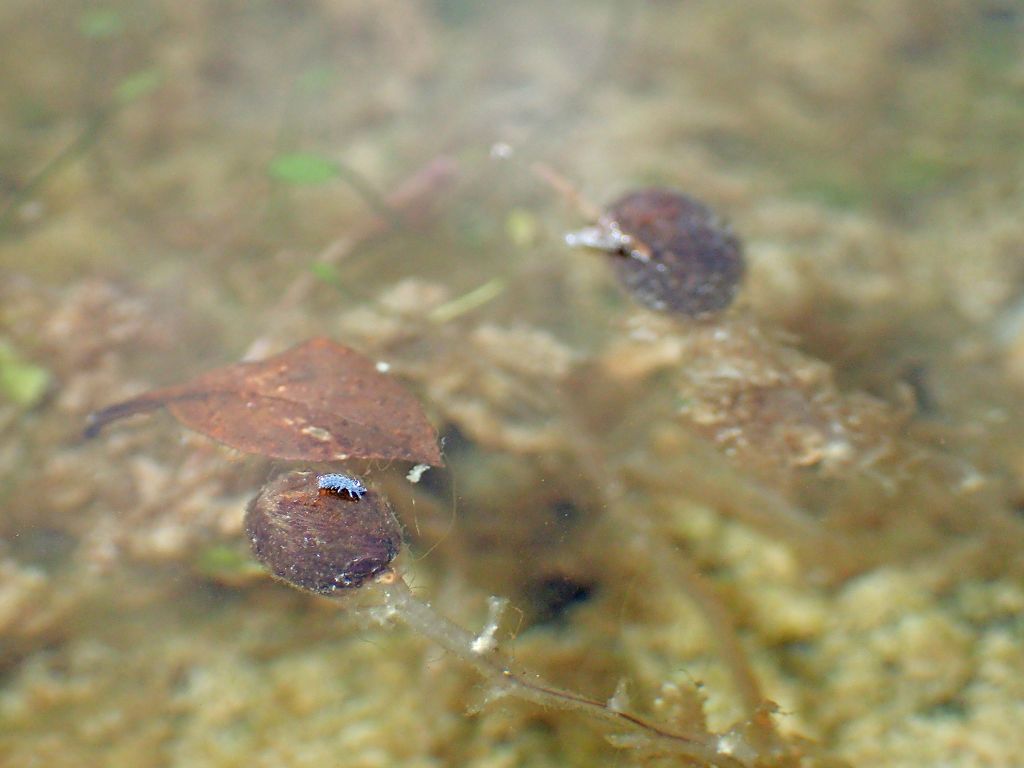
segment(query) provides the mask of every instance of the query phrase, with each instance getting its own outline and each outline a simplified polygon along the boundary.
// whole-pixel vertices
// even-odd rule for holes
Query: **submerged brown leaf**
[[[107,424],[122,417],[165,407],[185,426],[242,451],[280,459],[314,461],[337,461],[352,458],[400,459],[440,466],[442,462],[434,431],[417,399],[395,380],[377,370],[375,363],[353,350],[326,338],[314,338],[266,360],[235,364],[209,372],[183,384],[151,392],[90,414],[86,437],[93,437]]]

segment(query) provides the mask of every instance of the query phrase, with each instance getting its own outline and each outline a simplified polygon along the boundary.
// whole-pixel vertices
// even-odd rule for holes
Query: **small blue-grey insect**
[[[361,499],[367,491],[366,487],[356,478],[340,473],[329,473],[318,476],[318,487],[323,491],[329,491],[340,495],[344,493],[354,500]]]

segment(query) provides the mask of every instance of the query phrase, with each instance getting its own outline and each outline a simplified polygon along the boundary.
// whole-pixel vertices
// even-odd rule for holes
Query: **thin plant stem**
[[[578,711],[621,728],[625,728],[639,736],[643,745],[660,753],[678,755],[722,768],[745,768],[746,763],[719,749],[720,738],[712,734],[682,734],[635,714],[615,708],[608,704],[549,684],[538,677],[519,670],[499,648],[493,637],[497,623],[492,621],[482,635],[474,635],[438,613],[428,604],[416,598],[403,578],[390,569],[379,577],[377,583],[385,599],[386,615],[403,622],[414,631],[428,638],[476,670],[492,686],[493,694],[510,696],[551,708]]]
[[[0,232],[5,230],[19,207],[40,189],[46,182],[66,165],[80,157],[91,148],[99,137],[115,110],[108,107],[99,110],[88,118],[85,125],[74,138],[59,152],[39,169],[30,180],[14,192],[13,196],[0,212]]]

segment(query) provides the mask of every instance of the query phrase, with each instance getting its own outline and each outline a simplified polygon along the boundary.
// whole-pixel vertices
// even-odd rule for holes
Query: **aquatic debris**
[[[52,382],[51,374],[45,369],[27,361],[7,342],[0,338],[0,400],[7,400],[22,408],[32,408],[43,400]]]
[[[318,476],[318,488],[322,491],[334,493],[339,495],[346,494],[350,498],[354,500],[360,500],[367,492],[367,488],[363,485],[361,481],[354,477],[339,473],[330,473]]]
[[[372,609],[371,616],[385,626],[396,620],[434,642],[481,675],[487,684],[487,701],[509,696],[546,707],[578,712],[599,720],[621,731],[610,738],[616,746],[633,749],[645,756],[672,756],[691,764],[736,768],[768,764],[762,759],[770,754],[772,766],[805,765],[803,749],[784,742],[765,721],[770,720],[770,705],[721,735],[707,730],[701,713],[675,729],[625,710],[621,695],[606,703],[550,684],[518,665],[496,639],[507,600],[490,598],[490,614],[481,632],[476,635],[457,625],[414,596],[405,579],[389,565],[402,548],[401,530],[385,497],[371,491],[355,503],[343,502],[338,495],[319,493],[320,481],[312,472],[285,473],[264,487],[248,506],[245,523],[255,557],[279,579],[300,590],[335,597],[365,585],[379,591],[385,601],[383,607]]]
[[[417,464],[408,471],[406,478],[409,482],[414,484],[419,483],[424,473],[430,468],[429,465],[423,464]]]
[[[417,399],[393,378],[378,371],[375,363],[357,352],[326,338],[314,338],[264,361],[239,363],[216,369],[183,384],[156,390],[90,414],[85,437],[95,437],[106,424],[124,417],[165,407],[183,425],[241,451],[280,459],[312,461],[341,461],[351,458],[399,459],[436,466],[443,465],[435,432]]]
[[[271,160],[268,166],[268,173],[273,179],[294,185],[313,185],[320,184],[337,179],[341,175],[339,164],[330,158],[312,153],[296,152],[277,155]]]
[[[728,227],[704,204],[680,192],[663,188],[648,188],[629,193],[615,201],[598,220],[597,224],[566,236],[568,245],[594,248],[614,255],[614,268],[620,281],[637,301],[652,309],[696,318],[723,310],[732,303],[745,272],[741,243]]]
[[[472,311],[498,297],[506,288],[505,280],[495,278],[464,294],[436,307],[428,314],[428,318],[435,323],[445,323]]]
[[[341,589],[358,588],[365,580],[383,571],[399,552],[401,544],[401,529],[386,498],[365,488],[359,480],[342,475],[316,475],[310,472],[290,472],[277,478],[263,488],[247,507],[245,525],[255,557],[278,578],[301,589],[321,594],[329,594]],[[348,501],[339,493],[322,493],[324,478],[340,477],[352,482],[363,491]]]

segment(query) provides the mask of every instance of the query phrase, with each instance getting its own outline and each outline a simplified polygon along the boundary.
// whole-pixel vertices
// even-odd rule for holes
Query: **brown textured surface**
[[[401,530],[386,499],[370,489],[358,500],[335,493],[321,492],[317,485],[317,474],[310,472],[291,472],[277,478],[266,485],[248,506],[245,523],[254,554],[275,576],[300,589],[325,594],[341,589],[358,588],[367,579],[382,571],[399,552],[401,545]]]
[[[184,425],[239,450],[280,459],[315,461],[336,461],[351,458],[403,459],[437,466],[443,464],[434,432],[417,399],[396,381],[377,370],[372,360],[327,338],[314,338],[266,360],[232,365],[217,369],[179,386],[157,390],[91,414],[86,436],[93,436],[109,421],[164,406]]]
[[[512,600],[500,640],[524,621],[509,649],[524,666],[559,684],[604,699],[624,679],[635,706],[679,726],[700,720],[722,731],[743,720],[718,638],[676,574],[691,561],[721,598],[780,726],[860,768],[1017,765],[1024,750],[1024,549],[1009,527],[1024,499],[1024,372],[1022,180],[1024,34],[1010,4],[882,0],[851,10],[849,3],[427,3],[416,0],[314,0],[308,3],[69,3],[57,24],[50,3],[1,2],[5,206],[17,201],[0,246],[0,336],[21,358],[52,373],[53,391],[28,412],[0,398],[0,667],[0,765],[56,768],[261,766],[375,768],[643,765],[606,742],[608,731],[569,713],[497,701],[470,718],[461,714],[488,699],[478,677],[404,630],[369,630],[353,604],[373,603],[369,582],[338,604],[251,578],[243,512],[269,471],[259,456],[233,462],[217,443],[158,415],[83,445],[68,438],[90,411],[237,361],[241,348],[279,349],[327,335],[391,366],[449,436],[451,475],[429,471],[415,487],[402,479],[407,466],[371,467],[417,546],[395,560],[422,598],[469,629],[479,629],[489,594]],[[735,305],[714,322],[646,310],[615,284],[611,254],[563,253],[555,235],[583,223],[523,171],[544,160],[604,205],[636,187],[666,183],[699,197],[731,222],[746,244],[747,274]],[[299,188],[267,178],[276,153],[314,151],[361,174],[383,195],[438,150],[460,158],[464,186],[439,203],[437,225],[350,244],[378,214],[343,182]],[[534,628],[529,584],[559,574],[597,587],[553,624]],[[162,87],[118,110],[89,151],[62,155],[126,76],[162,77]],[[856,543],[845,551],[880,564],[842,581],[794,518]],[[497,278],[504,293],[444,323],[432,311]],[[511,163],[491,161],[482,145],[502,138],[517,151]],[[311,277],[304,299],[282,308],[291,283]],[[109,31],[100,39],[81,34],[83,20]],[[912,401],[900,375],[916,368]]]
[[[692,316],[702,316],[725,308],[732,302],[744,273],[744,262],[739,241],[709,208],[684,194],[667,189],[650,188],[632,192],[619,199],[609,208],[608,218],[650,256],[648,261],[629,255],[615,256],[614,262],[617,275],[635,299],[649,308]]]

